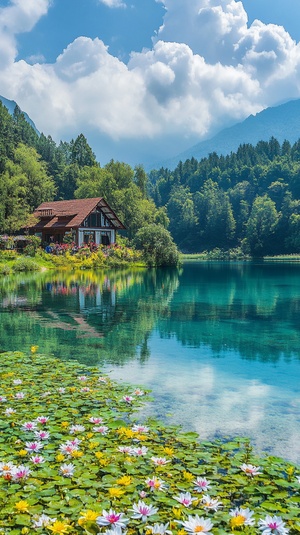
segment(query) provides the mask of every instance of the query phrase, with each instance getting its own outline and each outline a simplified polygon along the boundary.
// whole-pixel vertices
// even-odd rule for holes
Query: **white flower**
[[[44,446],[42,442],[38,441],[33,441],[35,442],[26,442],[25,445],[26,446],[25,448],[28,452],[33,453],[31,452],[36,452],[43,448]]]
[[[56,520],[56,518],[51,518],[45,514],[41,514],[40,516],[37,515],[33,517],[33,527],[35,528],[46,527],[55,522]]]
[[[204,495],[202,498],[202,503],[204,508],[209,509],[216,511],[221,507],[222,507],[222,502],[220,502],[216,499],[211,498],[209,495]]]
[[[28,421],[30,422],[24,422],[21,426],[24,430],[31,431],[32,431],[37,428],[37,426],[36,422]]]
[[[132,427],[132,431],[139,433],[148,433],[149,431],[149,427],[148,427],[144,425],[140,425],[136,424]]]
[[[290,532],[289,531],[286,527],[285,529],[285,524],[280,516],[273,516],[267,515],[264,520],[260,519],[258,523],[259,528],[262,532],[263,535],[286,535]]]
[[[47,440],[50,436],[49,432],[42,430],[37,430],[39,431],[35,431],[35,433],[34,433],[37,438],[41,440]]]
[[[17,399],[21,399],[25,398],[25,394],[23,392],[19,392],[17,393],[13,396]]]
[[[136,519],[141,519],[142,521],[146,521],[148,517],[153,515],[157,513],[158,509],[152,505],[148,505],[144,502],[140,500],[139,500],[138,504],[133,504],[132,510],[134,513],[131,518]]]
[[[151,457],[152,462],[153,461],[155,465],[159,466],[164,465],[170,462],[170,460],[165,459],[167,458],[161,457]]]
[[[130,454],[133,456],[143,456],[147,455],[148,449],[146,446],[141,446],[143,447],[139,447],[131,448]]]
[[[175,521],[178,523],[182,524],[185,530],[190,533],[195,534],[208,535],[213,526],[212,522],[208,519],[204,519],[204,517],[199,517],[198,515],[192,516],[190,514],[187,521]]]
[[[3,475],[3,476],[8,474],[12,474],[13,470],[15,467],[13,463],[11,462],[1,462],[0,465],[0,474]]]
[[[82,425],[72,425],[70,428],[70,434],[80,433],[85,431],[85,427]]]
[[[16,410],[12,408],[7,408],[5,411],[5,415],[9,416],[16,413]]]
[[[60,471],[64,477],[72,477],[74,473],[75,467],[74,465],[70,463],[71,464],[64,463],[64,464],[60,466]]]
[[[262,472],[259,471],[260,467],[257,467],[251,464],[245,464],[245,463],[239,468],[248,476],[253,476],[261,474]]]
[[[153,491],[157,490],[164,491],[167,487],[164,481],[156,477],[152,477],[154,478],[150,478],[146,479],[146,483],[152,492]]]
[[[89,420],[91,423],[98,424],[103,423],[103,419],[104,418],[98,417],[93,416],[89,418]]]
[[[168,530],[169,523],[163,524],[156,523],[152,526],[149,525],[145,527],[147,528],[145,529],[149,530],[152,535],[172,535],[172,531]]]
[[[99,433],[103,435],[105,435],[109,432],[109,428],[106,426],[96,426],[92,428],[93,431]]]
[[[126,395],[122,397],[123,401],[125,401],[125,402],[130,404],[134,399],[134,397],[132,396]]]
[[[41,415],[40,417],[39,415],[36,419],[37,422],[41,424],[45,424],[49,421],[49,417],[48,417]]]
[[[19,385],[22,384],[22,380],[20,379],[15,379],[14,381],[13,379],[13,384],[15,385]]]
[[[7,402],[7,398],[4,396],[0,396],[0,402]]]
[[[125,518],[124,513],[118,513],[111,509],[109,511],[103,510],[102,512],[102,516],[100,516],[96,519],[96,523],[100,526],[112,526],[115,528],[113,529],[119,528],[121,529],[126,527],[127,522],[128,523],[129,519]]]

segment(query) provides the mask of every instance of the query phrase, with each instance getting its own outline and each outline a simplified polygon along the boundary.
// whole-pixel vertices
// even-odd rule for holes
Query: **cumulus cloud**
[[[16,61],[15,33],[30,30],[40,17],[47,12],[51,0],[13,0],[9,6],[0,10],[0,94],[15,100],[32,117],[39,129],[56,137],[73,136],[89,127],[113,139],[154,139],[158,137],[201,137],[209,135],[212,131],[242,119],[282,100],[300,96],[300,47],[282,27],[255,21],[249,26],[243,4],[234,0],[159,0],[166,7],[163,22],[153,40],[153,49],[133,52],[127,64],[110,54],[107,47],[100,38],[78,37],[63,50],[54,64],[36,63],[32,65],[24,61]],[[104,0],[111,7],[118,7],[116,1]]]

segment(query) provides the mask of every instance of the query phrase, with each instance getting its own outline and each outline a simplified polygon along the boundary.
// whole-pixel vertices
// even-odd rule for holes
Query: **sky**
[[[39,131],[51,136],[57,142],[74,140],[81,132],[85,135],[101,166],[113,159],[146,166],[173,157],[202,140],[207,139],[223,128],[241,121],[251,114],[300,96],[300,0],[292,0],[234,0],[0,0],[0,95],[16,102],[31,117]]]

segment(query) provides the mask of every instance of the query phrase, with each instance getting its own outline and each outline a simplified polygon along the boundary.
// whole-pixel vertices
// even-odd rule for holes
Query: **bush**
[[[24,257],[20,257],[15,263],[13,267],[14,271],[18,272],[39,271],[40,269],[39,265],[31,259],[29,258]]]
[[[179,261],[179,253],[177,247],[172,238],[171,234],[162,225],[150,224],[140,229],[137,233],[133,241],[134,244],[137,248],[142,250],[144,259],[148,266],[171,266],[178,265]]]

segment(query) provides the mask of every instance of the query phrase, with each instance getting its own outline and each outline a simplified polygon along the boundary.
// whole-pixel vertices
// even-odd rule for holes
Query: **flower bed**
[[[277,458],[256,459],[247,440],[199,442],[196,433],[180,433],[177,428],[164,426],[152,420],[144,424],[134,420],[134,413],[148,397],[141,389],[115,383],[107,377],[102,377],[98,369],[85,367],[74,362],[64,362],[38,354],[34,346],[31,354],[15,353],[3,353],[1,361],[0,422],[1,431],[0,442],[0,534],[89,534],[104,533],[108,535],[165,534],[183,535],[200,533],[220,535],[237,531],[247,534],[282,535],[299,534],[300,468]]]

